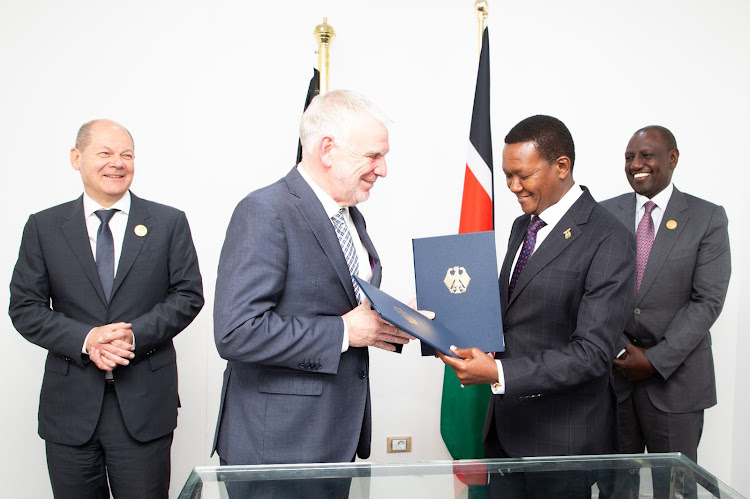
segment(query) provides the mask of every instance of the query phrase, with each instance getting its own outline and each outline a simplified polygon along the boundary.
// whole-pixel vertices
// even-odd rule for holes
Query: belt
[[[115,390],[115,383],[114,379],[106,379],[105,377],[105,390]]]

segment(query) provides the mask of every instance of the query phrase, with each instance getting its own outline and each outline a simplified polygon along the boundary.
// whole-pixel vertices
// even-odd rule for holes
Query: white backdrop
[[[204,278],[206,306],[194,323],[176,339],[182,406],[173,447],[172,495],[176,497],[192,466],[218,463],[210,455],[224,363],[214,349],[211,317],[216,266],[226,226],[234,206],[244,195],[286,174],[296,154],[297,126],[315,58],[312,30],[326,16],[337,32],[331,51],[331,88],[350,88],[367,94],[393,118],[388,177],[378,182],[369,201],[361,207],[384,264],[383,289],[405,300],[414,295],[411,238],[456,233],[477,62],[477,26],[471,0],[452,1],[254,0],[75,1],[29,0],[0,2],[0,206],[4,244],[0,248],[0,282],[9,283],[27,215],[81,194],[80,176],[69,167],[68,156],[78,125],[92,118],[109,117],[128,127],[136,139],[135,194],[184,209],[191,224]],[[741,257],[749,248],[741,216],[749,211],[746,191],[750,129],[750,3],[743,0],[636,0],[625,2],[539,0],[513,3],[490,0],[492,99],[495,165],[498,172],[504,135],[519,120],[536,113],[552,114],[567,123],[578,146],[574,177],[600,200],[629,190],[623,171],[623,150],[632,132],[644,125],[661,123],[675,132],[681,155],[674,182],[683,190],[724,205],[729,215],[734,271],[725,310],[713,330],[720,405],[708,410],[698,461],[723,480],[750,496],[750,449],[748,375],[740,353],[750,347],[740,325],[749,322],[750,277]],[[400,356],[373,351],[371,369],[373,397],[373,461],[445,459],[449,457],[438,434],[442,363],[421,357],[413,344]],[[36,413],[45,352],[19,336],[4,313],[0,318],[2,400],[0,468],[9,479],[0,488],[0,495],[11,497],[50,497],[43,443],[36,434]],[[499,174],[495,185],[498,250],[502,257],[511,221],[521,212]],[[413,435],[412,454],[385,454],[387,435]],[[7,286],[1,287],[0,300],[7,303]]]

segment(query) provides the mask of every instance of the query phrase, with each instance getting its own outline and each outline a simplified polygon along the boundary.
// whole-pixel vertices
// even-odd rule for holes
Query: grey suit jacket
[[[508,283],[516,253],[523,241],[530,219],[529,215],[521,216],[514,222],[500,276],[500,283],[506,350],[495,357],[502,360],[505,380],[505,394],[491,396],[485,426],[485,439],[494,420],[500,444],[510,456],[598,454],[613,452],[616,446],[615,411],[616,405],[611,380],[611,360],[632,304],[635,254],[632,234],[595,201],[584,187],[584,192],[534,252],[519,277],[513,294],[508,300]]]
[[[227,463],[239,464],[351,461],[357,455],[363,458],[369,457],[371,428],[368,348],[350,348],[342,355],[343,323],[341,316],[354,308],[357,303],[348,268],[332,224],[319,200],[294,167],[284,179],[250,194],[236,207],[228,228],[219,264],[214,313],[214,335],[219,354],[228,361],[224,377],[214,448]],[[381,267],[376,251],[366,231],[363,217],[355,207],[350,212],[363,243],[370,255],[374,285],[380,285]]]
[[[144,442],[166,435],[176,427],[178,403],[176,355],[171,339],[191,323],[203,305],[201,274],[185,214],[173,208],[141,199],[131,194],[131,207],[110,303],[106,302],[92,253],[84,218],[82,197],[30,216],[25,228],[18,259],[11,281],[10,316],[17,330],[28,340],[48,350],[39,408],[39,434],[44,440],[67,445],[82,445],[90,439],[98,422],[105,388],[104,373],[80,351],[91,328],[120,321],[131,323],[136,343],[135,357],[128,366],[119,366],[113,371],[118,399],[127,429],[134,438]],[[143,236],[135,235],[134,227],[144,225],[148,232]]]
[[[646,355],[658,373],[643,382],[653,404],[662,411],[676,413],[697,411],[717,404],[710,330],[723,306],[731,271],[731,262],[726,213],[722,207],[681,192],[675,187],[665,211],[651,251],[639,292],[624,331],[626,336],[620,340],[623,345],[632,339],[637,345],[647,348]],[[630,231],[635,232],[635,193],[631,192],[602,202]],[[632,384],[615,371],[615,380],[619,401],[625,400],[632,390]],[[676,221],[676,228],[671,229],[666,226],[667,221]]]

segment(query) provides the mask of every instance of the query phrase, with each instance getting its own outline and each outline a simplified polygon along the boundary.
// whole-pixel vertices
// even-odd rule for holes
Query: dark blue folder
[[[494,231],[413,239],[414,262],[418,308],[425,310],[433,310],[436,314],[435,322],[439,322],[459,337],[454,344],[460,348],[476,347],[485,352],[497,352],[505,350],[501,313]],[[434,355],[431,344],[422,344],[422,355]]]
[[[420,339],[423,343],[430,344],[434,356],[434,348],[452,357],[457,357],[450,350],[450,346],[455,345],[459,347],[460,337],[439,322],[428,319],[416,311],[367,282],[354,275],[362,290],[369,300],[371,305],[384,320]]]

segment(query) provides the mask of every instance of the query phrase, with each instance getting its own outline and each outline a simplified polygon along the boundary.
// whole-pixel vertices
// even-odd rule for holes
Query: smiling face
[[[572,185],[572,178],[570,174],[570,161],[567,156],[563,156],[550,163],[541,158],[533,141],[511,144],[505,144],[503,151],[503,170],[508,188],[516,195],[524,213],[535,215],[539,215],[547,208],[557,203]]]
[[[134,145],[129,133],[121,126],[113,122],[102,120],[92,124],[89,133],[88,143],[72,149],[70,154],[72,167],[80,172],[86,194],[102,206],[109,207],[122,198],[129,188],[132,182],[134,171]]]
[[[332,141],[330,145],[329,180],[330,196],[341,206],[353,206],[368,199],[371,189],[378,178],[387,176],[387,169],[385,157],[389,150],[388,131],[386,126],[367,114],[363,113],[354,120],[353,126],[348,138],[343,142]]]
[[[625,154],[625,171],[627,179],[634,191],[651,199],[669,185],[673,172],[676,167],[679,155],[679,151],[675,148],[670,148],[660,132],[654,130],[642,130],[633,135],[627,146]]]

